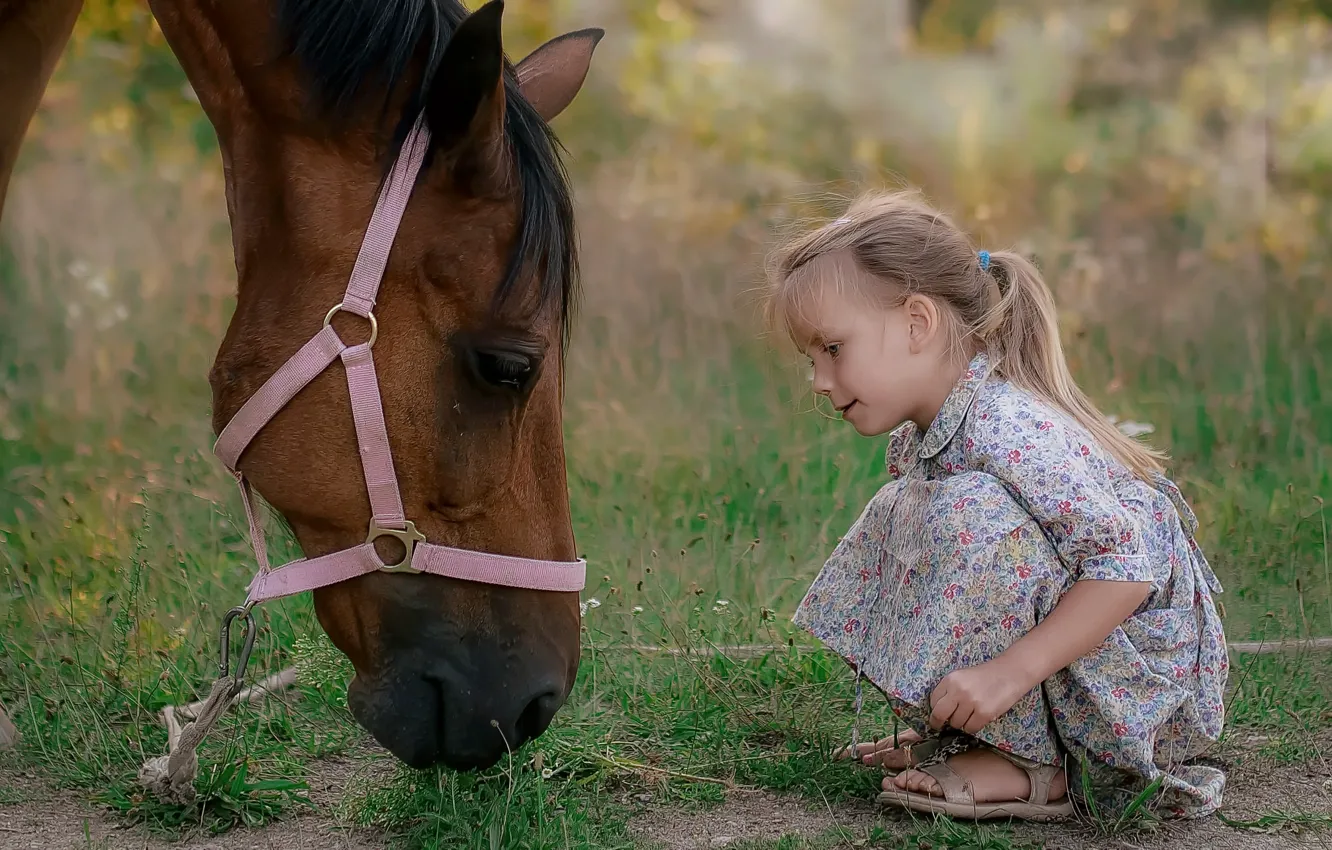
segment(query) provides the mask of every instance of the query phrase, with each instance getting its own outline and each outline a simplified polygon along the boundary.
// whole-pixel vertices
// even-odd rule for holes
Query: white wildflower
[[[99,297],[105,298],[109,297],[110,291],[109,284],[105,273],[100,271],[89,279],[86,285],[88,290]]]
[[[1117,415],[1109,414],[1106,418],[1128,437],[1133,438],[1154,433],[1155,427],[1152,423],[1139,422],[1131,420],[1120,421]]]

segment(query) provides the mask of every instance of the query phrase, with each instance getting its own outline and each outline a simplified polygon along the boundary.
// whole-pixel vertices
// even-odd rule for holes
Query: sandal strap
[[[1030,784],[1030,791],[1028,802],[1034,805],[1045,805],[1049,803],[1051,785],[1056,776],[1061,772],[1061,768],[1051,765],[1041,765],[1036,768],[1022,766],[1028,775]]]
[[[964,778],[945,762],[939,762],[922,767],[914,768],[919,772],[923,773],[935,779],[943,793],[944,800],[951,803],[975,806],[974,793],[971,782]]]
[[[1033,805],[1040,806],[1049,804],[1051,786],[1055,778],[1063,772],[1063,767],[1039,763],[987,745],[987,749],[1022,769],[1028,775],[1030,790],[1027,802]]]

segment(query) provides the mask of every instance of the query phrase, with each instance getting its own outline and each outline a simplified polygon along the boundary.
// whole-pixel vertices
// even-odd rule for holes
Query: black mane
[[[449,39],[469,12],[456,0],[277,0],[277,21],[284,50],[295,56],[307,72],[312,89],[312,109],[336,122],[373,97],[384,107],[418,55],[424,62],[423,80],[449,85],[447,80],[433,81],[434,73]],[[496,308],[523,297],[520,284],[529,275],[537,277],[541,309],[557,308],[566,342],[577,274],[573,208],[566,174],[559,156],[559,144],[549,127],[520,93],[513,68],[506,62],[504,77],[506,97],[506,133],[517,170],[521,196],[521,218],[509,267],[496,295]],[[410,95],[388,150],[396,152],[424,104],[428,86],[417,85]]]

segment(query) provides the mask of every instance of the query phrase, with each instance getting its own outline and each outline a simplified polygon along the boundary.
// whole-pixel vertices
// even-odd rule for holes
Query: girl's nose
[[[817,367],[813,369],[812,382],[812,386],[814,393],[826,396],[830,396],[833,388],[833,383],[827,374],[822,370]]]

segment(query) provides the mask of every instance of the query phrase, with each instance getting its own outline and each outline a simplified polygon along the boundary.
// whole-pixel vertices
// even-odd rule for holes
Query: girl
[[[970,818],[1009,817],[1056,821],[1072,814],[1068,785],[1085,775],[1065,768],[1070,755],[1092,780],[1101,809],[1123,804],[1154,783],[1153,808],[1182,818],[1208,815],[1220,806],[1225,775],[1197,761],[1221,734],[1228,653],[1212,595],[1222,590],[1193,538],[1198,522],[1173,483],[1162,475],[1161,455],[1118,432],[1077,387],[1064,360],[1052,295],[1034,265],[1016,253],[979,251],[946,216],[906,194],[872,194],[854,203],[844,217],[798,238],[777,253],[767,302],[769,318],[812,359],[814,388],[864,437],[890,433],[885,483],[835,549],[793,618],[880,688],[911,732],[842,752],[901,772],[883,781],[882,803]]]

